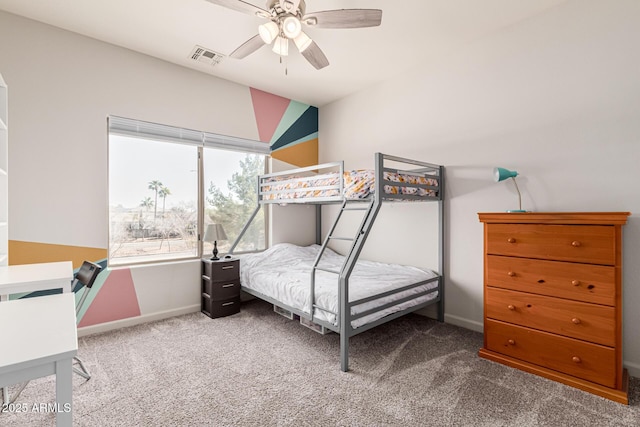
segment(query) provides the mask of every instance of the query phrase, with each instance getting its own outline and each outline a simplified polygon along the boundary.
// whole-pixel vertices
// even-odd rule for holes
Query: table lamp
[[[507,179],[512,178],[516,188],[518,194],[519,200],[519,209],[515,210],[507,210],[507,212],[511,213],[526,212],[526,210],[523,210],[521,204],[521,194],[516,181],[514,177],[518,176],[518,172],[499,167],[495,167],[493,172],[494,174],[494,178],[495,182],[499,182]]]
[[[208,224],[204,236],[203,241],[208,242],[213,242],[213,256],[210,260],[219,260],[218,256],[217,244],[217,240],[227,240],[226,234],[221,224]]]

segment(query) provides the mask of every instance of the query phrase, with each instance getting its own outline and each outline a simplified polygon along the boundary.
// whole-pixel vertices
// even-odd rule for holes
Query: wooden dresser
[[[548,378],[628,405],[628,375],[622,364],[622,226],[627,222],[628,212],[595,212],[591,213],[479,213],[479,219],[484,225],[484,347],[478,352],[481,357]]]

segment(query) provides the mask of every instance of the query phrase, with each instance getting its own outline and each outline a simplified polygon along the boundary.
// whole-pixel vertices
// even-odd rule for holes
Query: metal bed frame
[[[329,232],[325,237],[310,274],[310,305],[308,313],[286,305],[268,296],[240,285],[242,290],[254,296],[273,304],[327,329],[340,334],[340,356],[341,370],[345,372],[349,370],[348,360],[349,354],[349,338],[377,326],[432,304],[437,304],[437,320],[444,322],[444,166],[379,153],[375,153],[375,191],[372,196],[364,199],[348,199],[343,196],[343,162],[328,163],[281,172],[266,174],[258,177],[258,202],[256,208],[232,245],[229,254],[233,252],[257,214],[264,204],[286,204],[290,203],[303,204],[316,204],[316,243],[320,244],[321,236],[320,206],[326,204],[341,204],[340,210]],[[383,202],[386,201],[434,201],[438,203],[439,245],[439,271],[436,277],[356,301],[349,301],[349,279]],[[315,173],[328,169],[338,169],[340,179],[335,185],[305,188],[304,191],[325,190],[337,190],[336,196],[283,199],[269,199],[270,195],[277,193],[269,188],[275,184],[284,184],[306,178],[292,177],[304,173]],[[315,304],[315,274],[319,270],[336,274],[339,287],[339,313],[333,313]],[[352,242],[343,264],[339,271],[324,268],[320,266],[322,255],[331,240],[347,240]],[[436,298],[388,315],[382,318],[354,329],[352,325],[352,321],[375,312],[438,291]],[[437,287],[404,297],[358,314],[352,315],[351,307],[415,288],[434,281],[438,282]],[[349,210],[359,210],[365,213],[353,238],[338,237],[333,234],[343,213]],[[437,186],[384,180],[384,172],[414,174],[419,174],[437,181]],[[406,188],[415,188],[435,191],[435,196],[422,196],[406,194],[385,194],[384,185]],[[321,310],[336,315],[337,325],[314,317],[315,310]],[[400,163],[410,165],[411,169],[401,169],[385,167],[385,161]],[[276,191],[283,193],[299,191],[298,189]],[[275,176],[280,180],[274,183]]]

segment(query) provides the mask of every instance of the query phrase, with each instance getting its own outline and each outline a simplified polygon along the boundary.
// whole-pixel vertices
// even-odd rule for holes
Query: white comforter
[[[309,313],[311,268],[319,250],[319,245],[301,247],[290,244],[279,244],[261,253],[245,255],[241,257],[240,267],[241,285],[279,301],[286,305]],[[409,266],[394,265],[362,260],[357,263],[349,280],[349,301],[355,301],[435,277],[436,273]],[[334,313],[338,313],[338,275],[318,270],[315,282],[316,304]],[[406,308],[414,306],[437,297],[437,292],[431,293],[355,320],[351,324],[355,328]],[[352,308],[353,315],[421,291],[437,287],[437,280],[398,294],[357,305]],[[326,248],[319,266],[339,271],[343,263],[344,257]],[[335,315],[316,309],[314,315],[335,325],[337,321]]]

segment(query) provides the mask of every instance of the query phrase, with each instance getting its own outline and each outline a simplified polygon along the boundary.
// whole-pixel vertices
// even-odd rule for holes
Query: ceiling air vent
[[[203,63],[214,66],[218,64],[225,56],[206,48],[196,45],[191,53],[190,57],[194,60]]]

